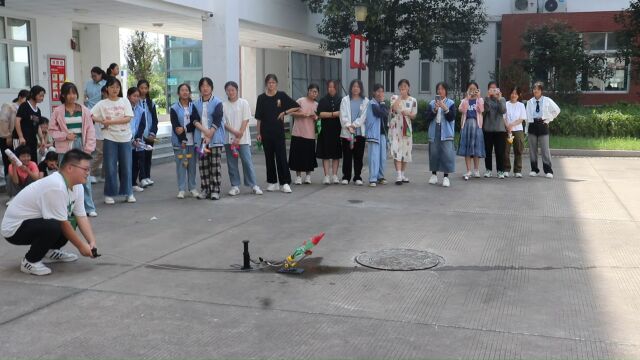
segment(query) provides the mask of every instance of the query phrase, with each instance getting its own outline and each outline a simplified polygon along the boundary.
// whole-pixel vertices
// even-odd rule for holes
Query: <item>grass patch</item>
[[[628,137],[626,138],[592,138],[568,136],[555,136],[551,135],[550,140],[550,147],[554,149],[579,149],[602,150],[640,150],[640,139]]]

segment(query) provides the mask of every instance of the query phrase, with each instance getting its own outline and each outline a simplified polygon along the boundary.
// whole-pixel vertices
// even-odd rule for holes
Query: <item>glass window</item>
[[[9,88],[9,76],[8,65],[7,44],[0,44],[0,88]]]
[[[430,62],[424,61],[420,63],[420,92],[429,92],[430,90]]]
[[[297,99],[306,95],[306,89],[309,83],[307,72],[307,55],[302,53],[293,52],[291,53],[292,65],[292,98]]]
[[[608,33],[607,36],[607,51],[614,51],[618,50],[617,40],[616,35],[615,33]]]
[[[588,92],[606,92],[610,91],[625,92],[629,90],[629,63],[618,61],[616,56],[617,44],[615,32],[608,33],[584,33],[583,37],[586,49],[592,53],[597,54],[604,54],[606,57],[606,62],[602,64],[609,70],[610,78],[604,80],[591,77],[587,74],[582,75],[581,86],[583,91]]]
[[[323,57],[313,55],[309,55],[310,83],[315,83],[321,87],[320,91],[323,91],[322,84],[324,81],[324,66]],[[307,91],[305,86],[305,96]]]
[[[30,32],[30,22],[27,20],[11,18],[7,18],[7,26],[9,34],[8,38],[12,40],[25,41],[31,41]]]
[[[444,80],[449,87],[449,92],[453,94],[459,90],[458,86],[457,61],[448,61],[444,63]]]
[[[5,22],[4,17],[0,17],[0,39],[4,39],[5,37]]]
[[[29,46],[9,45],[8,47],[9,63],[9,82],[12,88],[27,88],[31,87],[31,75],[29,59],[30,59],[30,50]]]
[[[583,37],[586,48],[591,51],[603,51],[607,49],[605,47],[606,43],[606,33],[584,33]]]

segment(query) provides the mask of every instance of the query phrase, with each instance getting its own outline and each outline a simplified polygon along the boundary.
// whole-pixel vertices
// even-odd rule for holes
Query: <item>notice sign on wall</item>
[[[50,96],[52,102],[60,102],[60,89],[66,78],[66,57],[49,57],[49,63],[50,85]]]

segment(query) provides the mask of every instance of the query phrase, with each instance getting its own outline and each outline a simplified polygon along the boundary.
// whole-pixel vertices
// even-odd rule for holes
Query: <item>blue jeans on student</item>
[[[372,142],[368,142],[368,151],[367,153],[369,165],[369,182],[374,183],[379,180],[384,178],[384,172],[386,160],[386,135],[380,135],[380,139],[379,143]]]
[[[91,182],[88,177],[85,184],[83,184],[84,194],[84,205],[86,213],[94,212],[96,209],[94,202],[92,198],[92,186]],[[72,145],[72,149],[76,149],[83,150],[82,138],[78,136]],[[64,154],[58,152],[58,164],[61,164]],[[91,176],[91,174],[88,175]]]
[[[246,144],[241,144],[238,150],[240,161],[241,159],[244,178],[244,185],[253,188],[256,184],[256,179],[251,153],[250,145]],[[230,144],[225,144],[226,154],[226,158],[231,185],[237,187],[240,185],[240,176],[238,162],[238,158],[233,157]]]
[[[176,169],[179,191],[190,191],[196,189],[196,178],[197,160],[199,156],[195,151],[195,146],[191,145],[184,149],[173,147],[175,157]],[[187,159],[188,165],[186,168],[183,164],[184,158],[188,153],[192,156]]]
[[[110,197],[119,196],[128,196],[133,195],[132,184],[132,150],[130,142],[116,142],[105,139],[103,145],[103,166],[105,169],[105,178],[104,195]]]

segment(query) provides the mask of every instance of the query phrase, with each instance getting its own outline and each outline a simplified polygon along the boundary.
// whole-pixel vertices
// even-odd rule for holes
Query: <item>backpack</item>
[[[0,109],[0,137],[4,138],[11,137],[14,130],[17,111],[13,103],[4,103]]]

